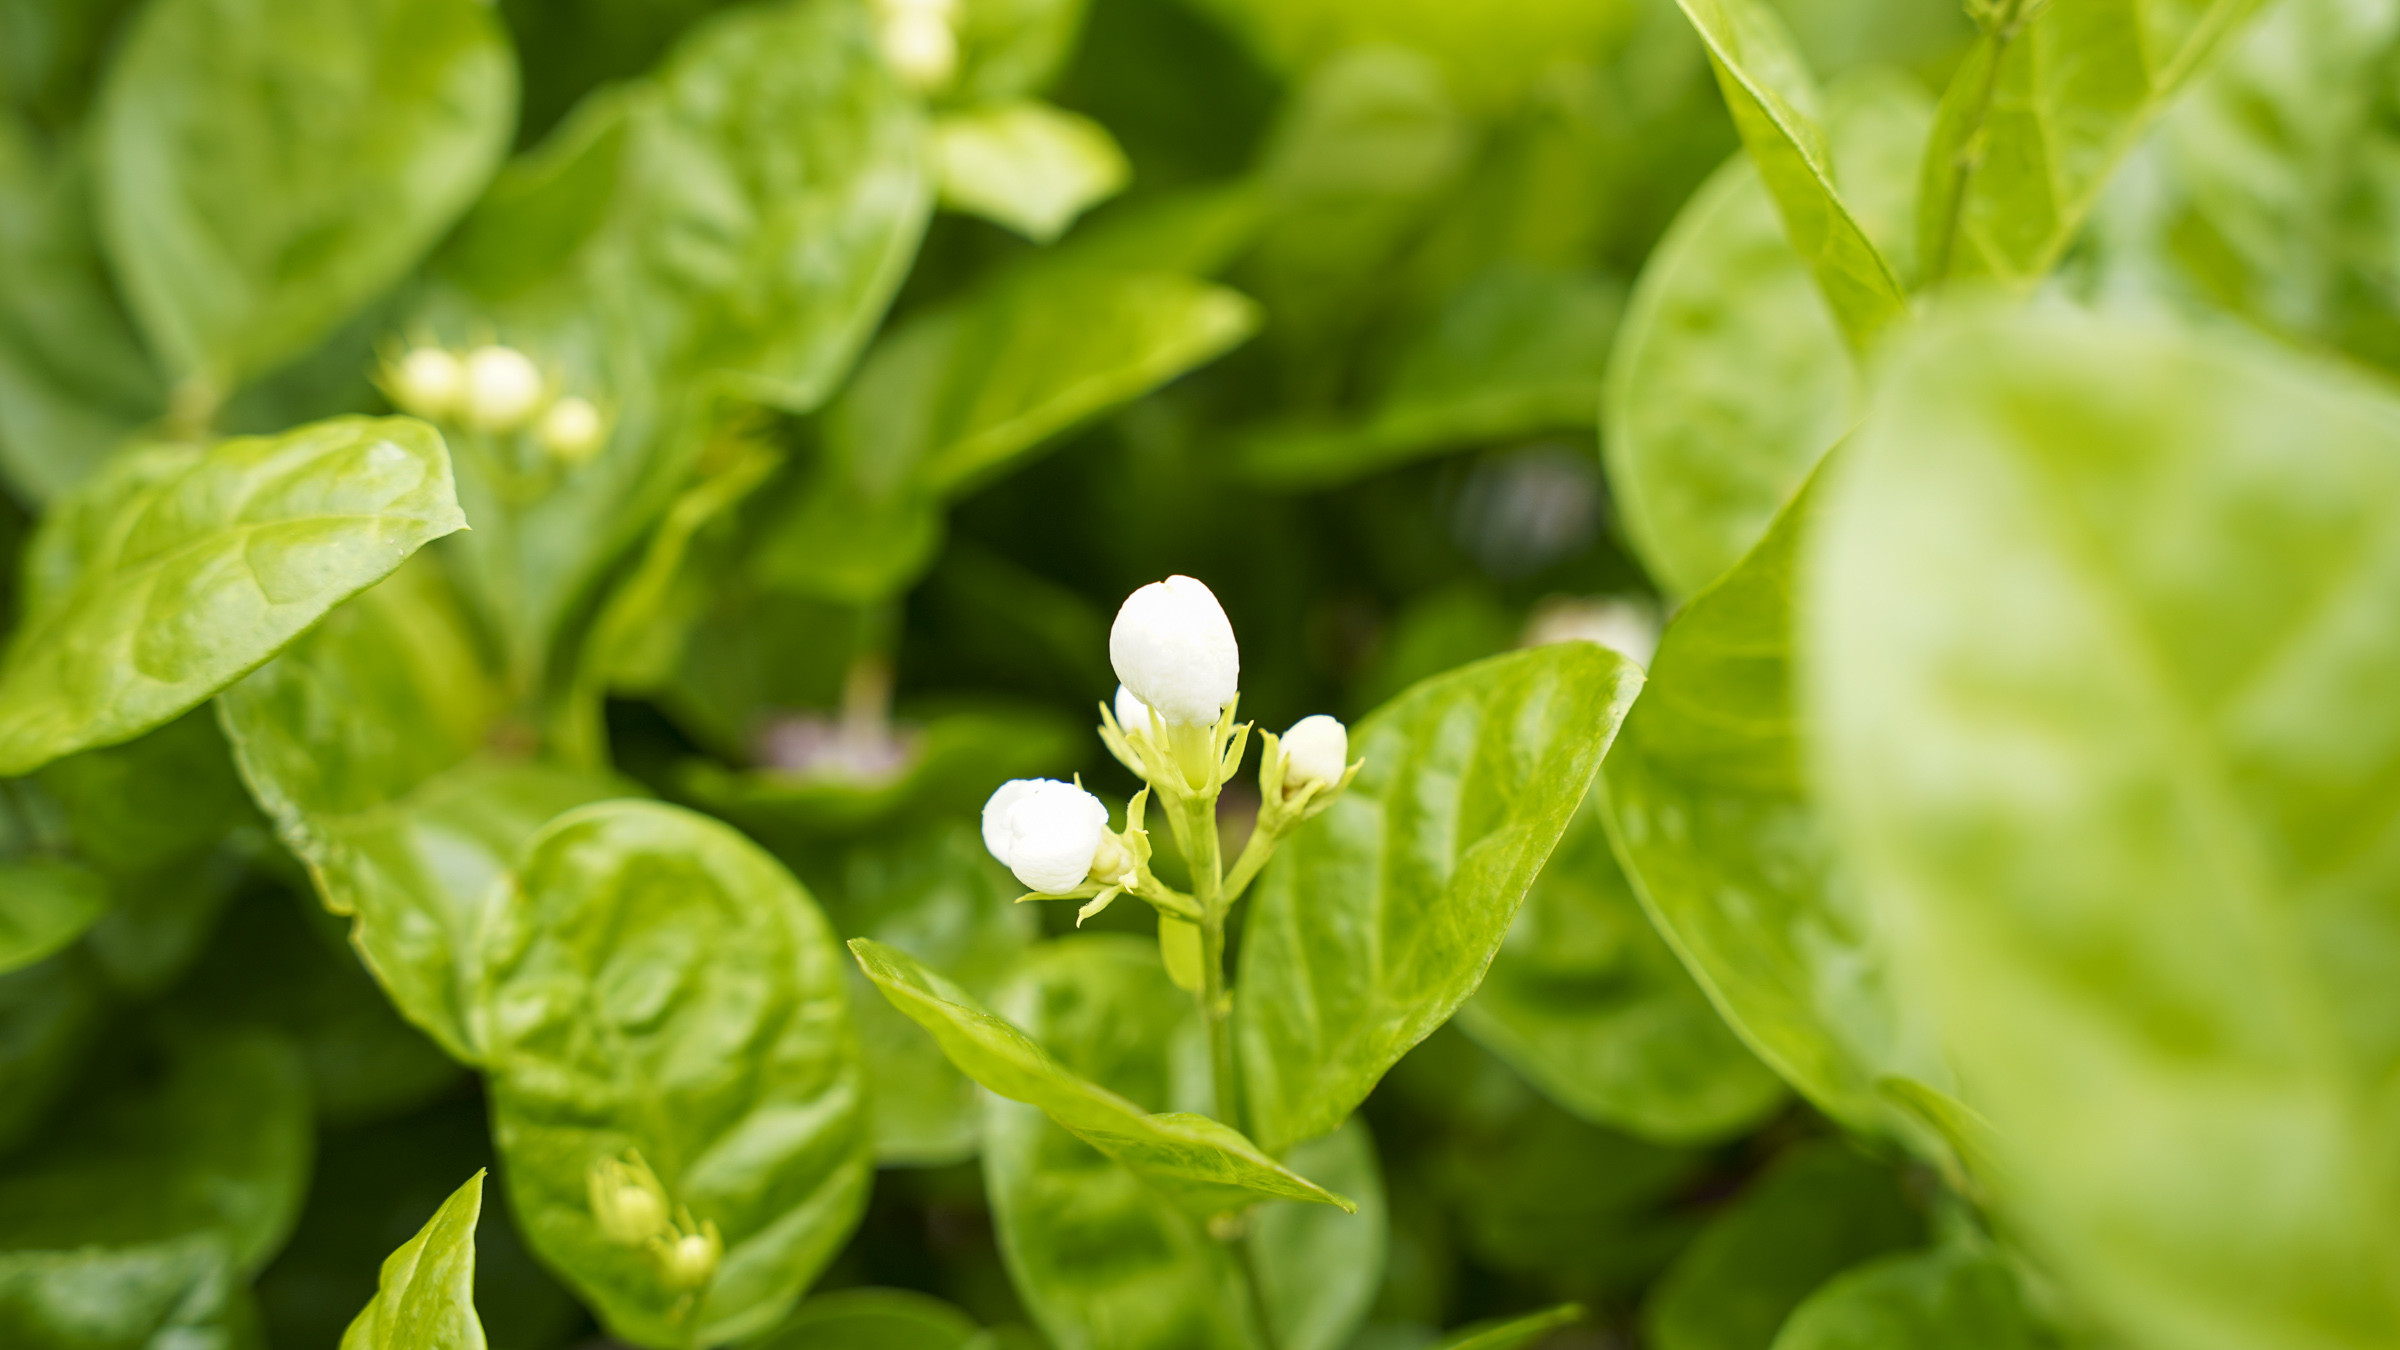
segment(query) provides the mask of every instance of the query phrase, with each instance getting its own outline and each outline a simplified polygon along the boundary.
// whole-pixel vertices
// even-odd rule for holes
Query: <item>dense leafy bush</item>
[[[1658,1350],[2339,1350],[2400,1344],[2400,0],[1161,0],[0,0],[0,630],[0,1345],[13,1350],[563,1350],[563,1346],[1348,1350],[1640,1344]]]

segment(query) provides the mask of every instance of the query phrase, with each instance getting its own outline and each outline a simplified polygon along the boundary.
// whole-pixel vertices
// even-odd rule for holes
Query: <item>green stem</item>
[[[1247,1232],[1234,1241],[1243,1276],[1250,1293],[1250,1300],[1263,1350],[1279,1350],[1274,1324],[1266,1303],[1263,1284],[1260,1278],[1256,1250],[1250,1245]]]
[[[1278,831],[1270,830],[1263,809],[1260,820],[1251,832],[1224,884],[1224,894],[1228,910],[1240,898],[1272,855]]]
[[[1998,79],[2010,46],[2040,6],[2037,0],[2012,0],[2007,10],[1989,31],[1989,60],[1964,130],[1952,152],[1952,178],[1942,208],[1942,226],[1926,264],[1922,285],[1927,289],[1946,278],[1954,256],[1957,238],[1961,229],[1968,188],[1981,160],[1981,137],[1996,98]]]
[[[1220,1120],[1238,1130],[1243,1128],[1239,1081],[1230,1021],[1231,1004],[1224,972],[1224,919],[1221,911],[1201,923],[1202,939],[1203,989],[1197,995],[1208,1036],[1216,1113]]]

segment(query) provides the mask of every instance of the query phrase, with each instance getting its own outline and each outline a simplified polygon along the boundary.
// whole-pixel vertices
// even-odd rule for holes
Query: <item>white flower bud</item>
[[[637,1153],[622,1159],[604,1159],[594,1164],[587,1175],[590,1209],[604,1238],[624,1246],[639,1247],[669,1229],[667,1197],[661,1184]]]
[[[1031,891],[1049,893],[1066,892],[1085,882],[1107,833],[1107,810],[1099,799],[1077,786],[1052,780],[1011,780],[995,792],[983,811],[983,836],[988,849]]]
[[[721,1257],[723,1248],[719,1231],[712,1220],[695,1230],[660,1240],[653,1250],[663,1282],[675,1290],[697,1290],[709,1281]]]
[[[569,395],[554,402],[536,425],[535,436],[539,444],[557,459],[571,464],[583,462],[599,449],[604,439],[605,427],[599,411],[589,400]]]
[[[403,410],[417,417],[435,419],[447,417],[456,406],[465,378],[462,364],[456,356],[441,347],[419,347],[408,351],[398,363],[387,370],[386,379],[389,393]]]
[[[1536,607],[1529,620],[1521,645],[1531,647],[1571,641],[1589,641],[1612,649],[1646,667],[1655,654],[1661,631],[1656,611],[1646,603],[1618,598],[1552,597]]]
[[[464,363],[464,385],[460,410],[462,421],[481,430],[504,431],[522,425],[540,405],[545,392],[540,371],[525,354],[507,346],[489,345],[471,351]]]
[[[888,65],[903,84],[920,91],[935,90],[951,81],[959,63],[959,45],[954,30],[942,13],[920,7],[893,7],[878,23],[878,44]]]
[[[1285,789],[1292,790],[1313,782],[1331,785],[1340,781],[1348,765],[1348,744],[1346,726],[1329,715],[1318,714],[1303,718],[1286,732],[1279,743],[1286,760]]]
[[[1229,620],[1208,586],[1190,577],[1178,576],[1142,587],[1126,599],[1116,618],[1110,635],[1110,657],[1116,674],[1133,695],[1158,713],[1170,725],[1211,727],[1239,689],[1239,650]]]
[[[1125,685],[1119,684],[1113,702],[1113,712],[1119,726],[1126,733],[1147,732],[1151,730],[1151,716],[1149,706],[1135,695]]]

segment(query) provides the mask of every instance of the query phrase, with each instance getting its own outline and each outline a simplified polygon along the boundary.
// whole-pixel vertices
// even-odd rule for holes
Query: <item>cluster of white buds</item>
[[[876,6],[877,40],[885,61],[902,82],[917,91],[928,92],[942,88],[955,76],[961,55],[955,24],[958,0],[880,0]]]
[[[418,345],[385,365],[381,379],[383,388],[401,410],[426,420],[451,422],[475,431],[502,435],[530,427],[538,446],[557,460],[570,465],[585,462],[604,445],[609,429],[605,416],[590,400],[577,396],[554,397],[551,385],[530,357],[513,347],[488,343],[460,355],[440,346]]]
[[[622,1158],[607,1158],[593,1164],[587,1175],[590,1209],[603,1238],[616,1245],[638,1249],[649,1259],[666,1288],[688,1294],[708,1284],[723,1254],[722,1238],[713,1220],[695,1222],[688,1209],[675,1209],[672,1221],[667,1191],[638,1151],[630,1151]]]

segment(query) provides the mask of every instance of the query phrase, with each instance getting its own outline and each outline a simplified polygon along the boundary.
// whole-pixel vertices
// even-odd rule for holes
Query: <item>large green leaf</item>
[[[306,865],[326,907],[353,920],[352,941],[402,1013],[466,1063],[481,1057],[471,1017],[478,941],[493,884],[533,832],[561,811],[625,791],[611,779],[526,760],[505,744],[524,735],[501,719],[501,697],[479,663],[472,637],[435,568],[422,562],[356,599],[285,653],[222,695],[218,708],[242,773],[283,840]]]
[[[223,1236],[197,1232],[186,1237],[135,1246],[0,1252],[0,1341],[17,1350],[248,1350],[258,1344],[254,1314]]]
[[[1791,244],[1811,270],[1831,312],[1852,347],[1864,349],[1885,326],[1907,313],[1908,300],[1900,279],[1837,190],[1833,160],[1818,113],[1818,93],[1798,46],[1774,9],[1763,0],[1677,0],[1705,41],[1736,127],[1782,217]]]
[[[1773,1350],[1905,1350],[1938,1345],[1946,1350],[2038,1350],[2054,1343],[2027,1308],[2014,1272],[1991,1250],[1955,1245],[1928,1251],[1885,1257],[1848,1271],[1827,1282],[1791,1313],[1773,1343]]]
[[[747,1344],[744,1350],[816,1350],[837,1345],[845,1350],[977,1350],[985,1344],[982,1329],[963,1312],[942,1300],[907,1289],[849,1288],[813,1297],[774,1331]]]
[[[1950,275],[1985,276],[2026,288],[2047,274],[2083,223],[2116,166],[2182,86],[2237,32],[2263,0],[2000,0],[1988,7],[1992,21],[1945,94],[1925,158],[1919,210],[1919,258],[1928,282]]]
[[[873,1167],[864,1075],[846,1006],[839,946],[813,901],[775,860],[722,824],[673,806],[611,801],[573,811],[531,840],[485,925],[481,1008],[494,1130],[511,1202],[530,1243],[620,1338],[665,1350],[737,1339],[779,1323],[847,1238],[864,1205]],[[638,1149],[677,1206],[721,1233],[725,1249],[710,1281],[691,1295],[668,1286],[641,1248],[611,1243],[589,1209],[590,1169]]]
[[[237,1267],[253,1272],[282,1248],[306,1191],[314,1142],[305,1075],[295,1048],[278,1035],[249,1031],[200,1036],[167,1048],[164,1059],[80,1101],[35,1148],[13,1158],[0,1173],[0,1248],[132,1247],[206,1231],[223,1238]]]
[[[1243,939],[1234,1018],[1248,1118],[1265,1146],[1277,1150],[1337,1126],[1399,1057],[1439,1025],[1476,989],[1529,887],[1579,806],[1641,680],[1639,669],[1594,643],[1570,643],[1496,657],[1421,683],[1369,716],[1351,733],[1351,753],[1365,765],[1350,788],[1284,844],[1260,881]]]
[[[1024,1305],[1061,1350],[1108,1350],[1131,1345],[1179,1345],[1201,1350],[1260,1350],[1259,1310],[1233,1247],[1211,1236],[1207,1225],[1128,1166],[1096,1151],[1031,1104],[988,1098],[984,1174],[1003,1257]],[[1177,1055],[1171,1046],[1196,1043],[1197,1017],[1192,998],[1167,981],[1154,942],[1118,935],[1087,935],[1038,947],[999,995],[999,1004],[1057,1052],[1051,1073],[1121,1103],[1127,1111],[1205,1102],[1205,1056]]]
[[[1289,1198],[1354,1208],[1354,1204],[1283,1167],[1235,1130],[1205,1116],[1182,1111],[1156,1113],[1074,1071],[1018,1027],[992,1013],[962,989],[896,949],[863,937],[849,943],[860,965],[893,1004],[933,1035],[954,1065],[995,1094],[1040,1108],[1062,1127],[1202,1217],[1237,1210],[1267,1198]],[[1120,972],[1110,978],[1122,982],[1132,978]]]
[[[1363,1120],[1354,1116],[1335,1132],[1293,1147],[1285,1162],[1356,1199],[1359,1211],[1351,1215],[1324,1206],[1285,1201],[1264,1205],[1249,1217],[1248,1266],[1258,1303],[1277,1350],[1343,1350],[1376,1299],[1384,1280],[1389,1231],[1381,1171],[1373,1140]]]
[[[0,973],[11,972],[42,961],[79,937],[107,910],[110,900],[106,881],[89,869],[63,859],[31,858],[0,861]]]
[[[383,578],[425,542],[463,528],[443,441],[427,426],[406,419],[338,418],[279,436],[226,440],[203,450],[160,447],[118,462],[46,515],[28,555],[23,622],[0,670],[0,774],[23,774],[64,754],[131,738],[197,705],[266,660],[349,596]]]
[[[484,1350],[486,1336],[474,1306],[475,1231],[481,1210],[484,1174],[479,1171],[445,1201],[423,1227],[384,1261],[376,1294],[344,1333],[339,1350]]]
[[[1590,56],[1625,22],[1621,12],[1572,0],[1495,0],[1471,7],[1429,0],[1202,0],[1202,6],[1235,28],[1262,56],[1289,75],[1303,73],[1342,50],[1378,46],[1411,48],[1439,61],[1446,79],[1479,106],[1506,105],[1562,61]]]
[[[1479,991],[1458,1010],[1458,1025],[1576,1115],[1661,1143],[1704,1142],[1736,1133],[1755,1123],[1784,1100],[1782,1083],[1742,1045],[1652,926],[1614,857],[1597,802],[1587,802],[1532,887]]]
[[[177,378],[197,380],[219,395],[305,349],[401,277],[475,196],[506,149],[515,113],[515,66],[496,16],[474,0],[162,0],[144,7],[112,63],[100,114],[100,208],[112,259],[154,348]]]
[[[2205,1347],[2388,1345],[2395,1337],[2391,1079],[2400,1061],[2400,843],[2393,785],[2400,780],[2400,631],[2387,620],[2400,600],[2400,404],[2389,392],[2257,343],[2185,337],[2060,315],[1974,315],[1940,328],[1900,355],[1837,477],[1807,559],[1802,658],[1817,770],[1837,832],[1895,939],[1906,993],[1941,1030],[1969,1100],[1994,1126],[2011,1222],[2126,1340]]]
[[[1739,561],[1814,465],[1856,419],[1860,382],[1831,315],[1785,235],[1754,161],[1736,156],[1693,196],[1651,255],[1637,283],[1611,363],[1602,404],[1603,444],[1616,510],[1654,580],[1673,595],[1692,596]],[[1931,102],[1911,77],[1882,71],[1837,84],[1829,100],[1829,143],[1862,222],[1887,246],[1907,243],[1917,167],[1931,113]]]

